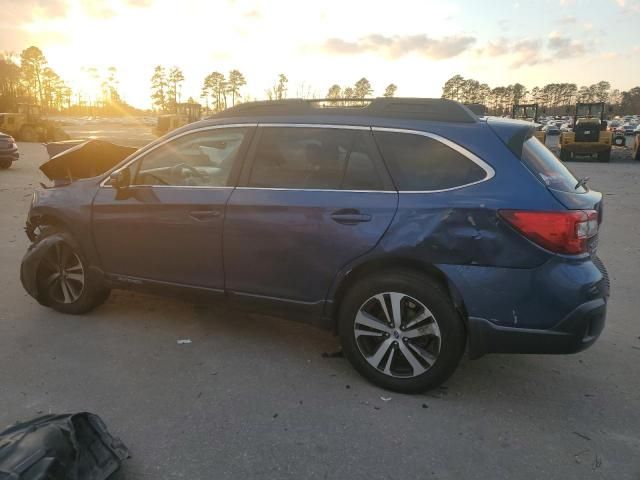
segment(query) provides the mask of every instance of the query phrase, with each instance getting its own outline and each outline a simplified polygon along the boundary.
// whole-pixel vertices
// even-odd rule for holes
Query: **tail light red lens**
[[[596,235],[598,231],[598,213],[594,210],[570,210],[562,212],[551,212],[508,210],[500,210],[499,215],[524,236],[535,243],[555,253],[570,254],[577,254],[586,253],[588,248],[587,244],[588,239]]]

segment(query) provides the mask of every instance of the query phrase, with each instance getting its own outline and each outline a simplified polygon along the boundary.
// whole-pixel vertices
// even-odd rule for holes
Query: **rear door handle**
[[[368,222],[372,219],[371,215],[362,213],[358,210],[354,209],[342,209],[334,212],[331,215],[332,220],[338,223],[346,225],[354,225],[359,223]]]
[[[215,219],[221,215],[221,210],[197,210],[189,212],[189,216],[195,220],[200,221],[209,221]]]

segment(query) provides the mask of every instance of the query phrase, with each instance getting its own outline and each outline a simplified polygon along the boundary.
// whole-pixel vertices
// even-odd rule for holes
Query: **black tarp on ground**
[[[128,457],[128,450],[120,440],[110,434],[101,419],[96,415],[84,412],[75,414],[47,415],[14,425],[0,433],[0,480],[105,480],[119,468],[122,461]]]
[[[64,179],[71,180],[94,177],[103,173],[119,163],[137,150],[136,148],[123,146],[100,140],[88,140],[65,150],[55,155],[48,161],[40,166],[41,171],[51,180],[60,180]],[[56,152],[56,144],[49,144],[48,150]]]

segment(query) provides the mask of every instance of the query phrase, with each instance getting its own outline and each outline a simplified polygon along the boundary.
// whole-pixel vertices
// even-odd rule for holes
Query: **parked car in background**
[[[619,121],[615,120],[611,120],[607,122],[607,130],[612,131],[616,131],[616,129],[620,127],[623,124]]]
[[[9,169],[13,162],[19,160],[19,153],[17,145],[14,139],[9,135],[0,132],[0,169]]]
[[[487,353],[573,353],[593,345],[604,326],[609,285],[605,268],[596,256],[603,196],[578,179],[534,136],[536,124],[475,115],[461,104],[449,100],[384,98],[356,107],[333,107],[302,100],[245,103],[177,130],[132,153],[123,149],[95,173],[95,152],[82,157],[83,145],[55,157],[41,168],[59,186],[36,191],[28,214],[27,233],[33,243],[22,261],[21,278],[25,289],[41,303],[64,313],[82,314],[105,302],[111,288],[139,288],[197,293],[219,301],[317,323],[338,332],[345,356],[360,373],[379,386],[401,392],[419,392],[440,384],[453,373],[466,347],[472,359]]]
[[[633,135],[634,133],[635,126],[629,123],[627,123],[618,128],[626,135]]]
[[[640,124],[639,124],[635,126],[634,130],[634,134],[640,133]]]
[[[549,136],[555,136],[560,135],[561,131],[559,127],[554,124],[549,124],[542,128],[543,131]]]

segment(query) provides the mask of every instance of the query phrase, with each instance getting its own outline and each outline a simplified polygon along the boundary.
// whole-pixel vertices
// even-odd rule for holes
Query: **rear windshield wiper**
[[[581,178],[580,178],[574,188],[576,190],[577,190],[581,187],[585,187],[590,178],[591,177],[583,177]]]

